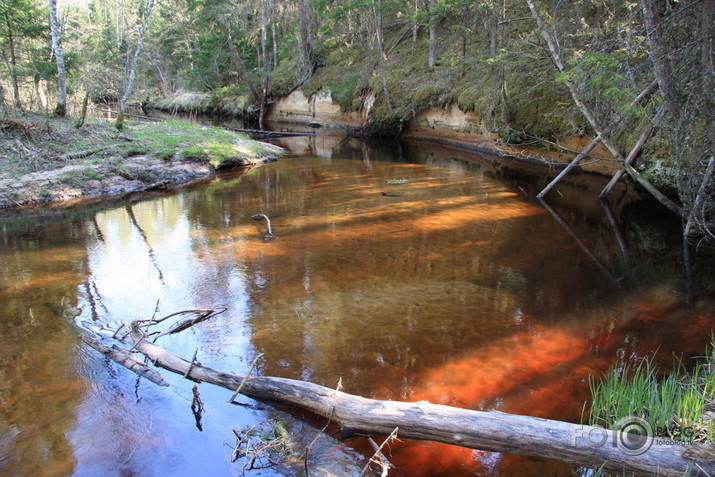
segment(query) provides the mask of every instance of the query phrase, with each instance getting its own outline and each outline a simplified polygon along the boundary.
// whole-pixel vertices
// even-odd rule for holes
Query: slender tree
[[[373,0],[373,8],[375,20],[375,24],[377,47],[377,59],[378,71],[389,114],[394,115],[394,108],[392,100],[390,96],[386,79],[385,66],[384,36],[383,21],[383,4],[382,0]]]
[[[672,120],[677,116],[678,109],[675,90],[675,86],[670,73],[670,63],[667,49],[664,43],[663,23],[656,13],[656,4],[655,0],[641,0],[643,18],[646,29],[646,33],[651,52],[651,57],[656,78],[659,86],[659,90],[664,101],[666,117]]]
[[[49,0],[50,10],[50,23],[52,46],[56,61],[58,76],[58,83],[57,104],[54,110],[54,114],[59,117],[66,117],[66,77],[67,77],[58,21],[57,8],[57,0]]]
[[[428,57],[428,66],[430,69],[434,68],[436,61],[437,28],[438,19],[436,9],[436,0],[429,0],[429,5],[428,20],[429,24]]]
[[[143,19],[138,33],[137,46],[131,58],[129,68],[126,86],[124,91],[119,101],[118,106],[117,117],[115,125],[118,130],[123,130],[124,126],[124,122],[126,103],[131,94],[134,84],[138,59],[143,47],[144,37],[146,29],[150,16],[155,4],[155,0],[148,0]]]

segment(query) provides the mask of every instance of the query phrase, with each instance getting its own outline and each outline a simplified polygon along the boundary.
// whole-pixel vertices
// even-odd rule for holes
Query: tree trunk
[[[482,412],[429,403],[425,401],[415,402],[382,401],[364,398],[307,382],[277,377],[244,377],[208,368],[193,360],[188,361],[148,341],[146,335],[134,324],[131,331],[121,338],[132,350],[137,350],[158,366],[193,380],[214,384],[256,399],[295,406],[324,417],[340,425],[342,439],[348,439],[366,435],[388,435],[398,428],[398,437],[439,442],[475,449],[533,456],[551,459],[610,472],[646,475],[681,475],[689,471],[691,475],[713,475],[715,471],[710,446],[695,444],[687,446],[668,445],[651,438],[638,440],[638,436],[596,427],[493,411]],[[687,457],[695,455],[704,450],[708,457],[695,462]],[[127,360],[125,352],[118,356],[128,364],[130,369],[138,364],[135,360]],[[116,335],[117,331],[105,330],[106,335]],[[146,374],[147,370],[140,367],[135,372]],[[91,339],[85,341],[94,347]],[[635,442],[636,446],[624,447]]]
[[[259,109],[259,127],[263,129],[262,125],[265,99],[258,91],[251,80],[248,70],[244,61],[237,49],[233,41],[228,20],[223,17],[218,17],[216,21],[226,36],[230,55],[232,60],[239,69],[239,73],[243,81],[245,82]]]
[[[678,110],[676,98],[675,87],[670,75],[670,67],[667,54],[667,49],[663,43],[663,22],[661,18],[657,18],[655,10],[656,6],[655,0],[641,0],[643,17],[649,46],[651,50],[650,54],[659,88],[664,101],[665,107],[666,118],[672,121],[677,117]]]
[[[269,67],[268,63],[269,61],[267,51],[267,25],[265,0],[259,0],[259,8],[260,30],[260,48],[261,56],[259,64],[261,65],[262,76],[265,76]]]
[[[85,93],[82,103],[80,115],[75,124],[75,128],[80,129],[84,124],[86,119],[87,109],[88,109],[89,93]]]
[[[278,45],[276,37],[276,29],[275,24],[273,21],[271,24],[272,47],[272,64],[274,68],[278,65]]]
[[[267,30],[266,9],[265,0],[259,0],[259,6],[261,29],[260,52],[261,59],[260,63],[261,81],[261,95],[262,99],[259,111],[259,129],[264,129],[264,119],[266,111],[267,96],[269,87],[269,77],[268,73],[269,67],[269,62],[267,50]]]
[[[388,111],[390,115],[394,115],[394,109],[389,92],[386,78],[384,62],[385,59],[382,18],[382,0],[374,0],[373,5],[376,27],[377,53],[377,57],[378,75],[379,73]]]
[[[417,41],[418,37],[419,24],[417,20],[417,15],[419,11],[419,0],[414,0],[414,10],[412,22],[412,51],[414,52],[415,45]]]
[[[13,26],[8,18],[6,16],[5,20],[8,30],[8,45],[10,54],[9,58],[5,58],[9,72],[13,89],[14,108],[21,110],[22,108],[22,103],[20,98],[19,85],[19,81],[17,73],[17,63],[15,42],[12,30]]]
[[[255,100],[259,105],[261,101],[261,97],[250,78],[248,70],[243,59],[240,55],[233,41],[227,19],[220,17],[216,21],[226,36],[227,41],[231,58],[231,59],[239,69],[239,74],[246,84]]]
[[[703,0],[701,32],[702,40],[702,84],[704,100],[703,109],[707,124],[711,155],[715,154],[715,73],[715,0]]]
[[[311,13],[310,0],[298,0],[298,13],[301,47],[301,51],[303,58],[303,67],[296,84],[295,88],[297,88],[308,80],[313,74],[316,67],[316,63],[310,26],[312,17]]]
[[[115,126],[119,131],[123,130],[124,124],[124,119],[126,103],[131,94],[134,84],[138,59],[143,47],[144,37],[145,31],[153,8],[155,4],[155,0],[148,0],[144,16],[138,33],[137,46],[130,62],[127,83],[125,90],[119,100],[117,117]]]
[[[35,74],[34,79],[35,91],[37,96],[40,107],[44,110],[47,108],[47,97],[44,88],[42,84],[42,80],[39,75]]]
[[[613,145],[603,133],[596,120],[579,95],[574,84],[570,81],[564,81],[571,95],[574,102],[596,133],[602,137],[602,141],[614,158],[622,158],[620,153],[617,148]],[[559,50],[557,47],[557,43],[548,32],[532,0],[526,0],[532,14],[537,24],[539,31],[546,42],[553,61],[559,72],[565,72],[565,67]]]
[[[57,104],[54,111],[55,116],[62,117],[66,117],[66,72],[58,22],[57,7],[57,0],[50,0],[50,23],[52,47],[54,52],[58,71],[58,89]]]
[[[431,70],[435,67],[436,59],[437,26],[438,21],[436,13],[436,0],[429,0],[428,13],[429,30],[428,49],[428,66]]]

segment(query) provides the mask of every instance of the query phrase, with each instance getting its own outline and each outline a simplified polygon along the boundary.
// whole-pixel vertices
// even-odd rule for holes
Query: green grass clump
[[[591,378],[590,385],[592,400],[590,423],[612,429],[618,421],[627,416],[636,416],[644,419],[652,426],[655,436],[691,442],[715,443],[715,433],[713,427],[713,421],[707,412],[715,403],[715,338],[704,355],[689,373],[681,362],[666,376],[660,377],[662,370],[653,364],[652,360],[645,359],[635,366],[627,364],[621,368],[614,366],[602,380]]]
[[[85,169],[71,170],[63,173],[60,177],[61,182],[71,186],[77,187],[83,185],[86,181],[95,180],[101,180],[101,176],[98,171],[89,167],[83,168]]]

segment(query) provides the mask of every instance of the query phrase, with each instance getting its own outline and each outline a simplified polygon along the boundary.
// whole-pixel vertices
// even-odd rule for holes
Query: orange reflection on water
[[[559,410],[576,408],[584,397],[568,383],[575,381],[572,373],[567,379],[565,371],[586,354],[588,347],[587,341],[561,329],[533,325],[530,330],[518,333],[471,352],[442,366],[428,371],[412,394],[411,400],[425,400],[435,403],[479,410],[497,409],[511,413],[553,417],[560,414]],[[492,453],[428,442],[408,441],[392,447],[391,461],[400,469],[400,475],[431,475],[476,472],[493,463]]]
[[[598,377],[622,354],[629,361],[636,361],[650,355],[663,344],[654,361],[668,369],[673,366],[673,354],[702,352],[715,325],[715,315],[708,311],[683,315],[671,300],[658,303],[638,302],[631,305],[632,313],[615,322],[609,319],[596,324],[590,333],[583,327],[586,323],[571,323],[559,328],[550,328],[533,324],[528,331],[520,332],[426,372],[410,397],[411,401],[426,400],[435,403],[477,410],[493,410],[573,422],[588,420],[589,377]],[[439,443],[409,440],[391,445],[390,461],[400,470],[390,475],[465,475],[490,471],[496,465],[506,476],[509,466],[516,466],[522,476],[526,457],[474,450]],[[572,465],[530,459],[528,465],[534,474],[572,475]],[[669,336],[673,339],[663,343],[663,336]]]
[[[516,391],[530,391],[527,386],[530,381],[540,382],[542,375],[552,372],[558,367],[570,362],[583,354],[587,348],[585,341],[577,338],[561,330],[533,324],[530,330],[504,338],[493,344],[474,351],[439,368],[430,370],[425,376],[419,389],[415,391],[412,397],[417,400],[426,400],[434,403],[476,409],[493,408],[495,399],[511,395]]]

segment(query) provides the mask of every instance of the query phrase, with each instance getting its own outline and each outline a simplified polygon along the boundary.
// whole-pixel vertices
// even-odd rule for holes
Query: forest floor
[[[53,118],[44,114],[8,112],[0,120],[0,208],[44,203],[109,194],[122,194],[160,188],[205,176],[219,170],[249,166],[277,159],[283,152],[281,148],[249,139],[236,133],[217,128],[173,122],[128,122],[123,132],[118,132],[110,122],[89,122],[78,128],[73,120]]]

